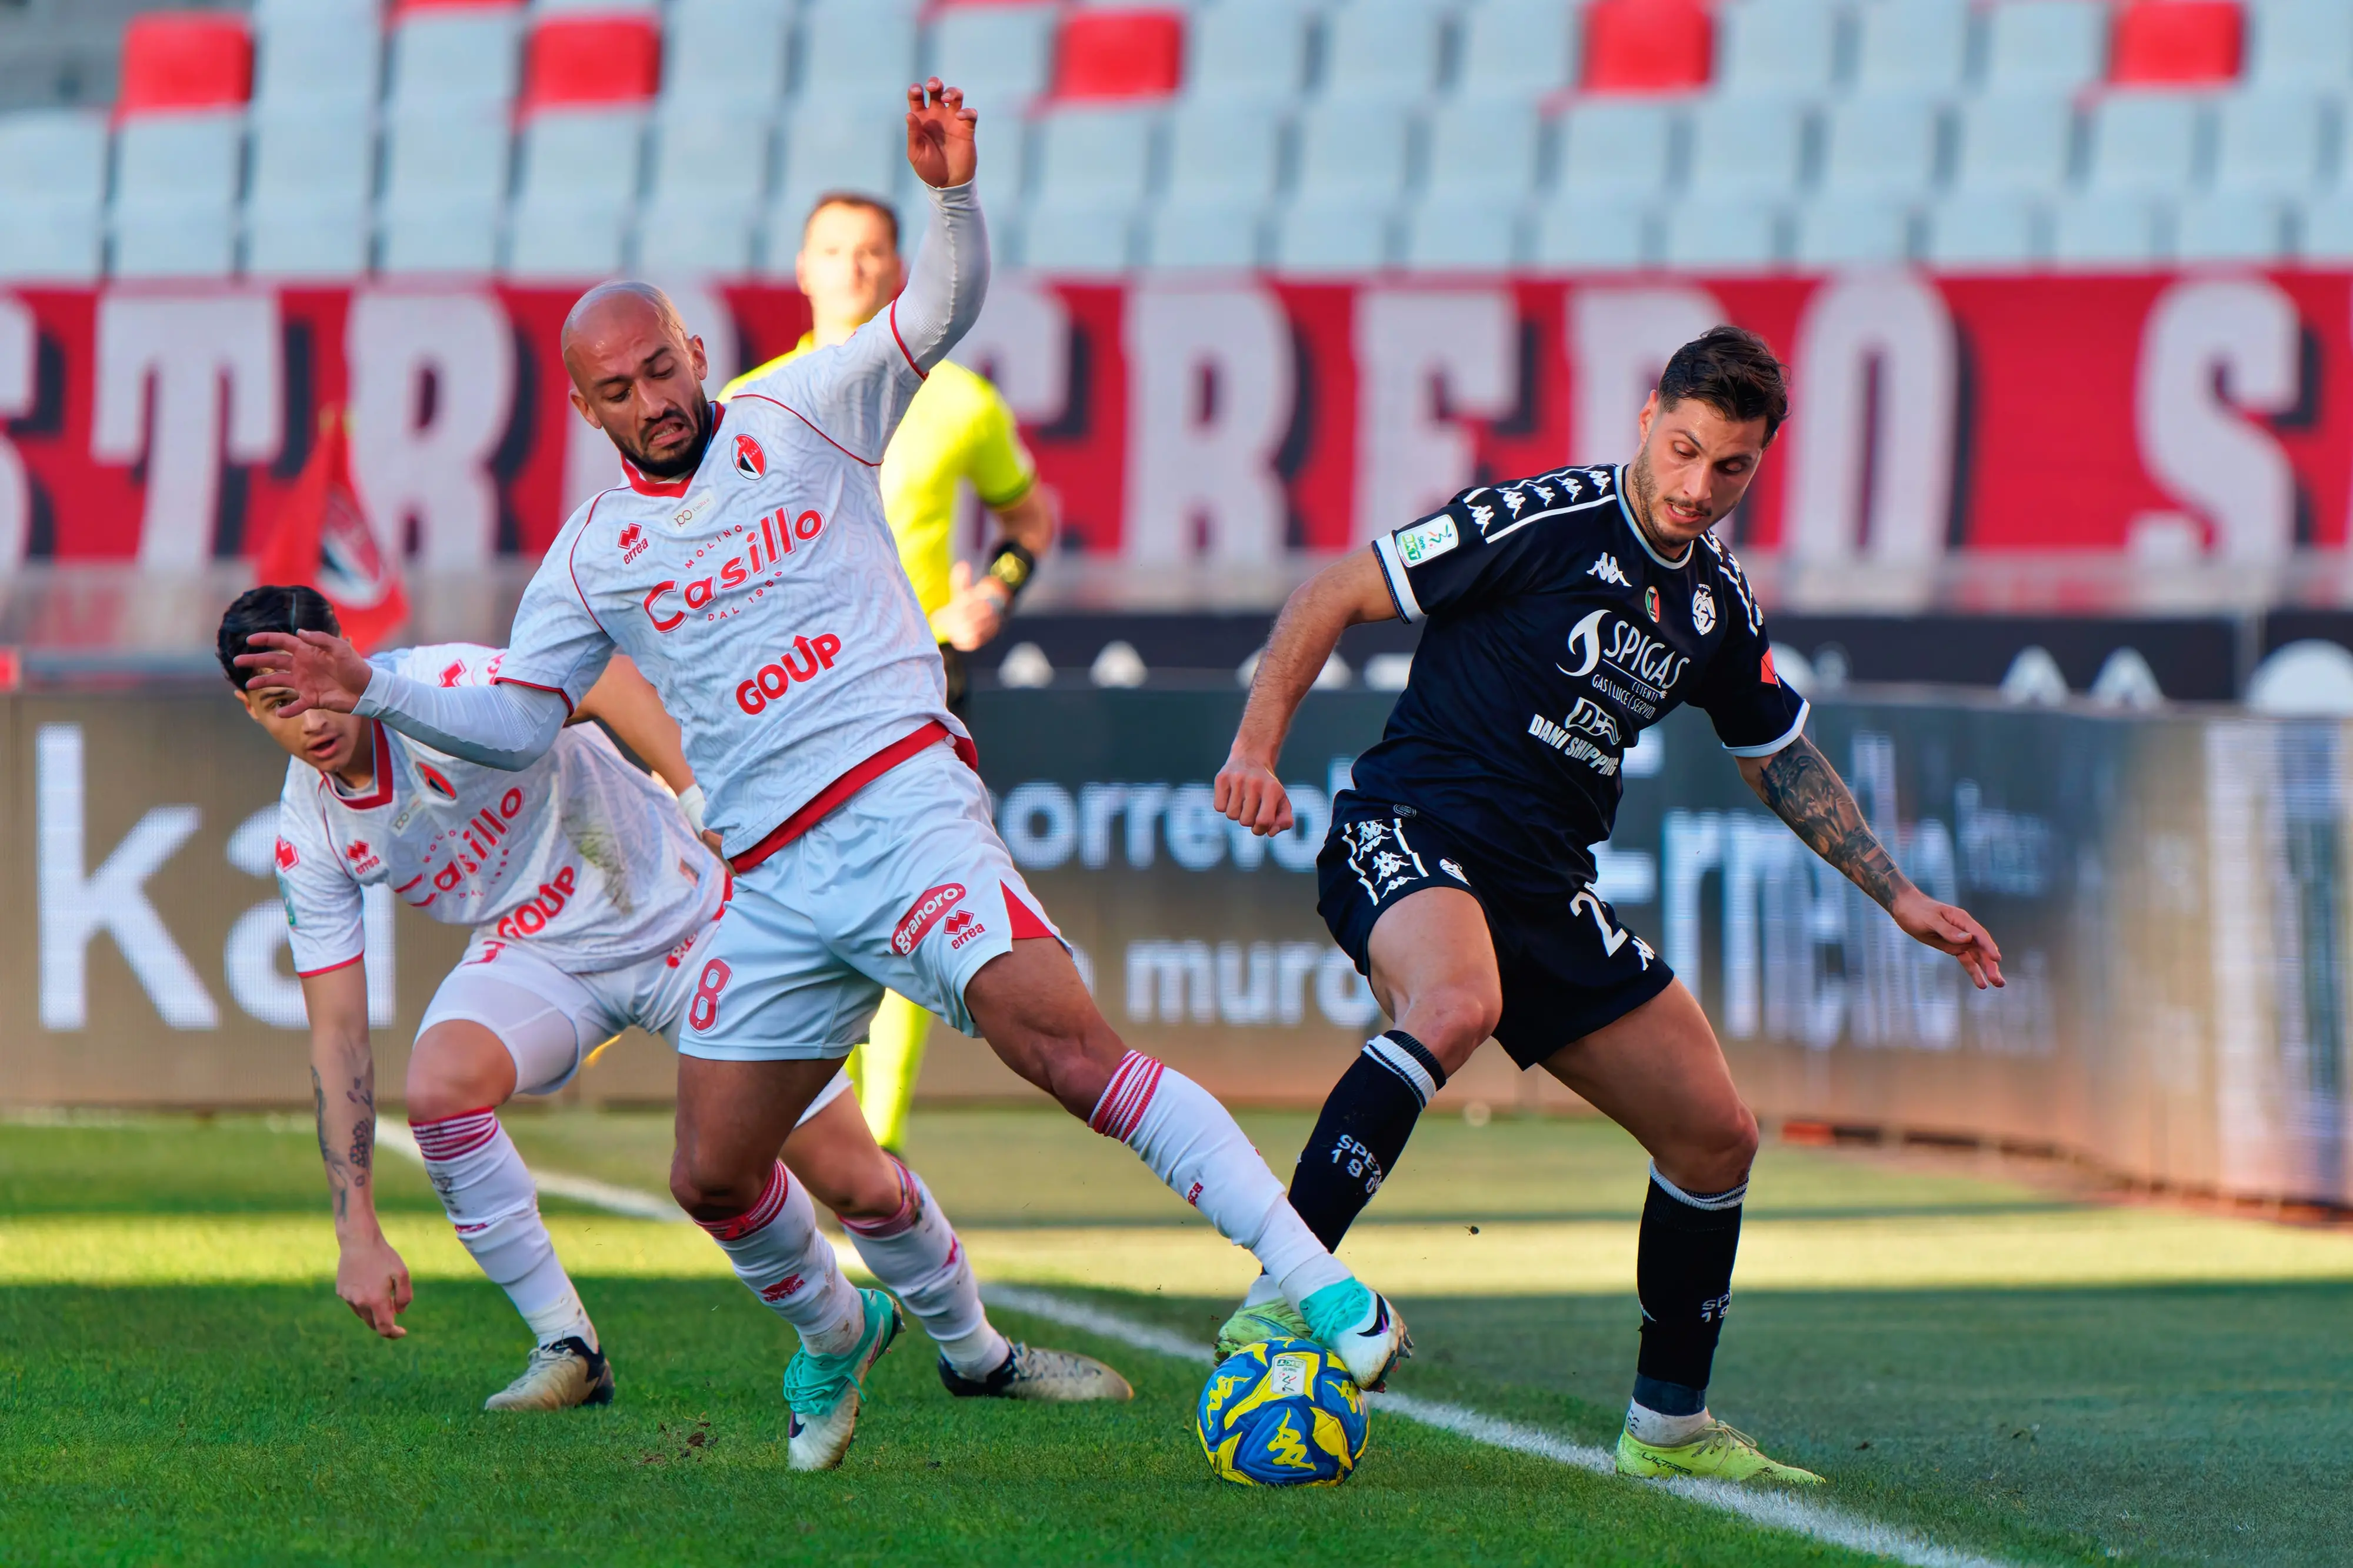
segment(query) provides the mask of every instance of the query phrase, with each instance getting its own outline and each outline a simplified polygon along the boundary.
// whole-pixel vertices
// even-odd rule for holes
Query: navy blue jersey
[[[1736,756],[1767,756],[1796,739],[1806,719],[1806,701],[1777,677],[1761,612],[1731,549],[1706,534],[1672,561],[1654,552],[1620,499],[1616,468],[1567,468],[1504,486],[1469,489],[1439,511],[1373,543],[1400,616],[1428,625],[1381,742],[1355,763],[1355,788],[1364,796],[1420,810],[1485,846],[1490,862],[1530,891],[1579,887],[1595,874],[1590,847],[1608,838],[1622,788],[1622,757],[1641,731],[1686,701],[1709,713],[1719,738]]]

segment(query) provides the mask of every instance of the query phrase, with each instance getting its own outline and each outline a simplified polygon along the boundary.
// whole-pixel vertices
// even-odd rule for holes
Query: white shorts
[[[500,1038],[515,1061],[517,1094],[546,1095],[565,1088],[594,1049],[633,1025],[662,1037],[675,1048],[700,963],[718,926],[707,920],[669,953],[611,970],[576,974],[559,968],[524,943],[476,934],[464,961],[445,978],[425,1012],[418,1037],[445,1021],[472,1021]],[[838,1072],[801,1115],[804,1123],[849,1088],[847,1075]]]
[[[733,897],[690,991],[681,1054],[722,1060],[839,1059],[863,1039],[885,988],[913,999],[964,1034],[976,1032],[963,995],[972,975],[1021,936],[1060,937],[1043,916],[995,829],[982,780],[944,742],[919,752],[870,783],[799,837],[736,879]]]

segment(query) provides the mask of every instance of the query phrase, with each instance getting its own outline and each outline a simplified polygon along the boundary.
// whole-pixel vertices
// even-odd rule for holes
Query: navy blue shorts
[[[1565,1046],[1622,1017],[1665,990],[1674,978],[1669,967],[1643,940],[1622,928],[1610,906],[1588,888],[1562,887],[1558,897],[1538,900],[1511,889],[1502,875],[1483,875],[1477,847],[1409,806],[1373,802],[1344,791],[1334,805],[1333,823],[1318,858],[1319,914],[1360,973],[1369,973],[1368,942],[1377,920],[1398,900],[1426,887],[1455,887],[1472,893],[1484,911],[1498,963],[1504,1006],[1494,1037],[1522,1068],[1536,1066]]]

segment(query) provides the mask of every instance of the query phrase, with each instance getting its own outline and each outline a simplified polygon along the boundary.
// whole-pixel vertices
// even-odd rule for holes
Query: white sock
[[[863,1299],[841,1273],[830,1246],[818,1235],[814,1209],[805,1191],[792,1182],[781,1162],[776,1163],[759,1199],[749,1212],[727,1220],[700,1222],[726,1252],[737,1276],[756,1297],[796,1328],[808,1352],[836,1356],[855,1348],[864,1325]]]
[[[982,1378],[1004,1363],[1010,1346],[987,1321],[971,1266],[950,1223],[921,1178],[895,1159],[902,1200],[896,1214],[878,1219],[841,1221],[868,1271],[887,1287],[936,1342],[959,1375]]]
[[[1290,1205],[1281,1184],[1222,1105],[1196,1083],[1154,1058],[1132,1050],[1126,1054],[1089,1121],[1092,1130],[1127,1143],[1166,1184],[1208,1217],[1225,1238],[1250,1250],[1293,1304],[1323,1287],[1349,1279],[1351,1275],[1315,1237]]]
[[[1669,1415],[1651,1410],[1635,1402],[1630,1402],[1625,1429],[1638,1441],[1657,1447],[1679,1447],[1693,1441],[1714,1419],[1704,1407],[1694,1415]]]
[[[411,1123],[411,1131],[425,1159],[428,1175],[463,1245],[489,1279],[504,1289],[542,1345],[575,1335],[593,1350],[599,1347],[596,1331],[560,1261],[538,1210],[535,1184],[491,1108],[441,1120]]]
[[[1257,1307],[1282,1299],[1282,1289],[1271,1276],[1262,1271],[1252,1283],[1242,1302],[1244,1308]]]

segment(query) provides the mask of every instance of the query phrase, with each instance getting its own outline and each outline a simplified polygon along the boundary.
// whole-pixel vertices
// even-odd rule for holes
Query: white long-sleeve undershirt
[[[421,743],[467,761],[510,772],[528,767],[553,746],[570,712],[561,693],[510,683],[448,688],[427,684],[378,667],[353,710],[362,717],[376,718]]]

